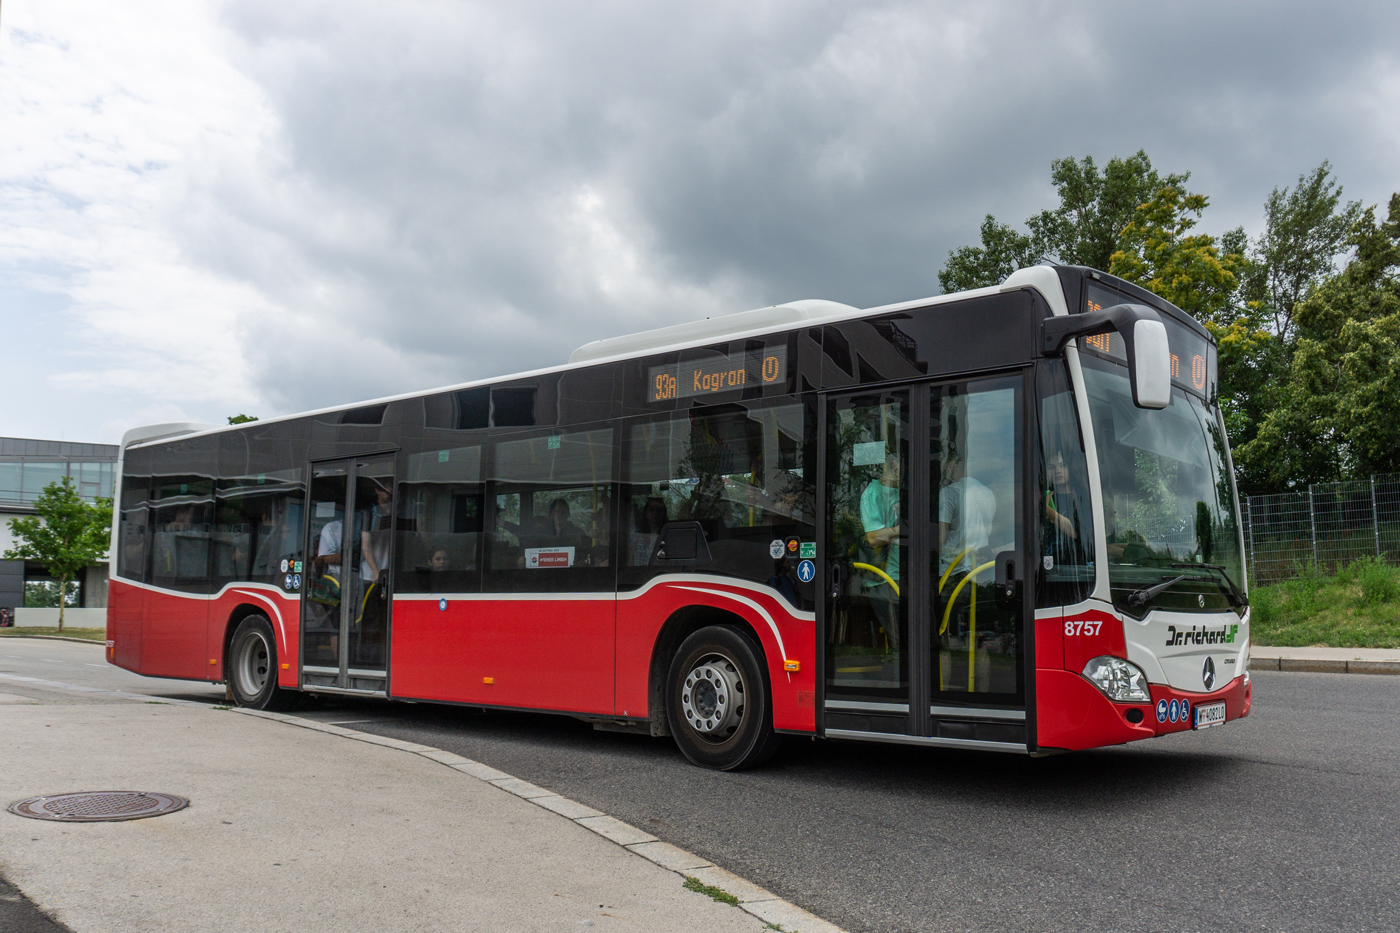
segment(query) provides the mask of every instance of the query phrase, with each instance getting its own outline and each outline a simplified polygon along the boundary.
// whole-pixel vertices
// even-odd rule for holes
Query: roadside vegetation
[[[1315,566],[1300,567],[1295,577],[1273,585],[1251,587],[1252,625],[1251,637],[1253,644],[1286,647],[1315,646],[1369,648],[1400,648],[1400,570],[1377,558],[1368,558],[1340,568],[1335,575],[1328,575]]]
[[[0,637],[18,637],[42,635],[51,636],[61,635],[65,637],[84,639],[96,642],[104,642],[106,638],[106,628],[65,627],[61,630],[57,627],[25,626],[0,628]]]

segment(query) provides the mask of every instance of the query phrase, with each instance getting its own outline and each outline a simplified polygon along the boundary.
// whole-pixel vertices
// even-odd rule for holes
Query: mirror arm
[[[1128,347],[1132,346],[1134,324],[1139,320],[1161,321],[1159,315],[1153,310],[1142,305],[1123,304],[1102,310],[1047,318],[1042,323],[1042,356],[1059,356],[1068,340],[1083,336],[1092,336],[1116,330],[1123,337]]]
[[[1060,355],[1069,339],[1117,331],[1123,341],[1135,406],[1159,410],[1170,403],[1169,345],[1165,326],[1157,311],[1142,304],[1124,303],[1102,310],[1047,318],[1042,323],[1042,354],[1048,356]]]

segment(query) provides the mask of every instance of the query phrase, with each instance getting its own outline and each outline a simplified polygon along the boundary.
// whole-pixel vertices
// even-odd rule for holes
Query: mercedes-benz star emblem
[[[1216,678],[1215,666],[1211,657],[1206,657],[1204,665],[1202,675],[1204,687],[1208,690],[1212,688]]]

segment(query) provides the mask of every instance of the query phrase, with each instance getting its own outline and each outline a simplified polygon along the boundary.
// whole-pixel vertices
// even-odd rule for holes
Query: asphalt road
[[[1223,728],[1119,748],[1046,759],[792,739],[773,765],[729,775],[693,768],[667,740],[598,732],[569,718],[363,701],[329,703],[300,714],[463,754],[586,803],[716,862],[852,931],[929,930],[1299,931],[1400,929],[1400,845],[1400,677],[1257,672],[1253,716]],[[68,645],[47,651],[48,662],[0,640],[0,676],[8,672],[146,693],[217,700],[222,691],[197,684],[148,681],[69,657]]]

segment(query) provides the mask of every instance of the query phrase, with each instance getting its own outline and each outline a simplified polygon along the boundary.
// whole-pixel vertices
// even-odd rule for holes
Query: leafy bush
[[[1251,618],[1255,626],[1272,626],[1279,620],[1282,600],[1279,586],[1262,586],[1252,588],[1249,594],[1249,598],[1251,609]]]
[[[1249,594],[1251,609],[1251,642],[1256,645],[1388,648],[1400,647],[1400,568],[1391,567],[1383,558],[1373,558],[1354,562],[1331,577],[1312,566],[1298,566],[1296,577],[1273,584],[1251,586]]]
[[[1400,594],[1400,574],[1382,558],[1372,558],[1353,563],[1364,602],[1375,605],[1394,602]]]

